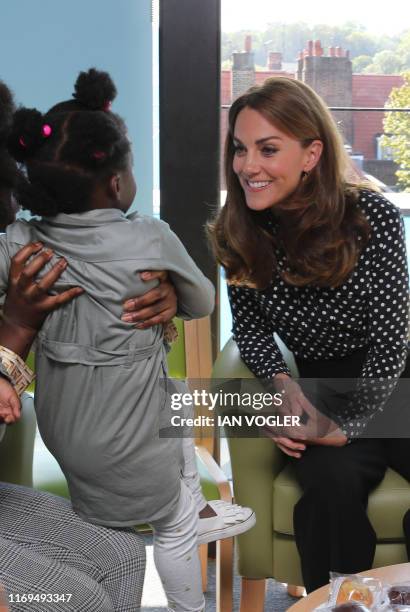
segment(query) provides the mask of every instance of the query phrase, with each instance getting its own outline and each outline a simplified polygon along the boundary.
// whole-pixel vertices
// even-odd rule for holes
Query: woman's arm
[[[257,378],[271,379],[280,373],[290,376],[290,372],[284,360],[281,352],[274,338],[274,325],[267,318],[263,312],[257,298],[257,290],[251,288],[228,285],[228,296],[232,314],[232,329],[233,337],[238,346],[241,357],[245,363]]]
[[[367,194],[366,210],[372,229],[371,239],[367,248],[369,287],[367,304],[368,318],[367,336],[369,349],[362,370],[356,391],[349,406],[349,417],[342,427],[349,438],[360,436],[366,423],[383,410],[391,395],[404,368],[408,354],[409,300],[409,281],[403,221],[399,210],[379,194]],[[401,435],[401,431],[396,431],[394,435]]]
[[[301,425],[287,430],[282,434],[272,430],[267,432],[275,441],[283,452],[292,457],[299,458],[305,449],[307,444],[340,446],[345,444],[347,440],[335,424],[321,414],[308,400],[297,382],[291,378],[289,370],[285,363],[281,352],[274,338],[274,327],[264,314],[258,302],[256,290],[250,288],[228,286],[228,293],[233,319],[233,335],[243,360],[256,377],[267,380],[272,379],[275,389],[281,393],[283,398],[281,414],[301,417],[306,416]]]
[[[34,280],[37,274],[51,258],[52,253],[48,251],[41,251],[30,263],[26,262],[41,249],[43,245],[36,243],[32,243],[22,248],[11,260],[10,265],[8,289],[3,311],[3,316],[0,322],[0,366],[3,376],[0,377],[0,420],[8,424],[15,422],[20,416],[20,403],[19,398],[7,375],[9,371],[6,366],[5,361],[11,357],[12,362],[19,359],[15,356],[25,359],[36,336],[48,313],[82,293],[82,289],[74,288],[53,297],[47,293],[59,277],[66,266],[65,262],[61,261],[48,272],[37,284]]]
[[[37,283],[35,279],[38,273],[52,257],[53,253],[49,251],[42,251],[31,261],[27,263],[31,256],[39,252],[44,246],[39,243],[31,243],[18,251],[11,260],[7,293],[3,309],[3,319],[0,325],[0,344],[11,350],[24,359],[28,356],[31,345],[48,314],[55,309],[68,302],[83,292],[82,288],[76,287],[53,296],[48,293],[67,265],[66,261],[62,259]]]

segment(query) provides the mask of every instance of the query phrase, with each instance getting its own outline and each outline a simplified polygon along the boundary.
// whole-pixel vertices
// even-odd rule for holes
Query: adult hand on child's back
[[[166,271],[148,271],[140,273],[142,280],[147,281],[158,279],[160,284],[141,296],[127,300],[123,305],[124,311],[122,318],[125,322],[135,323],[137,328],[144,329],[171,321],[176,314],[177,310],[177,298],[174,286],[168,279],[168,275]]]
[[[61,258],[37,283],[35,279],[40,271],[53,256],[53,252],[49,250],[40,251],[44,246],[40,243],[30,243],[18,251],[11,260],[7,293],[3,311],[4,318],[7,323],[37,331],[39,330],[48,314],[82,293],[83,289],[74,287],[56,295],[50,295],[49,291],[67,266],[67,262]],[[28,264],[29,258],[38,253]]]

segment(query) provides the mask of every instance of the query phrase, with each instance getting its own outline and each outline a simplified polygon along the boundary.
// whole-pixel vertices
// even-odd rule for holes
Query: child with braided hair
[[[44,115],[34,109],[20,109],[16,111],[9,141],[9,152],[25,167],[27,178],[19,187],[17,193],[20,205],[43,218],[18,222],[8,227],[6,237],[1,241],[0,283],[4,291],[7,285],[7,263],[20,247],[30,241],[41,241],[56,254],[49,261],[51,267],[59,257],[69,263],[54,287],[60,292],[70,287],[83,287],[84,293],[48,316],[37,339],[36,360],[37,378],[36,409],[40,432],[47,446],[59,462],[67,478],[74,510],[87,521],[112,527],[125,528],[144,522],[152,523],[154,530],[154,556],[170,605],[181,612],[202,610],[204,606],[197,549],[198,508],[182,475],[181,440],[159,436],[159,430],[169,424],[169,404],[166,391],[166,362],[162,325],[140,330],[121,319],[122,303],[132,296],[145,293],[148,288],[136,273],[142,270],[167,270],[176,290],[180,315],[186,318],[206,317],[212,310],[214,289],[194,263],[179,240],[164,222],[137,214],[125,215],[135,196],[136,188],[132,170],[131,148],[124,121],[109,110],[117,90],[108,74],[92,69],[78,78],[73,99],[57,104]],[[249,528],[253,521],[242,521],[239,530]],[[254,516],[248,509],[240,509],[248,519]]]

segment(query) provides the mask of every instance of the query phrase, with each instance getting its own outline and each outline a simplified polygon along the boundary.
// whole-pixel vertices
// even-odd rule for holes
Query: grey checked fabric
[[[145,551],[143,539],[133,532],[106,528],[86,523],[75,514],[67,501],[49,494],[18,486],[0,483],[0,580],[8,594],[25,593],[72,593],[71,602],[13,603],[10,610],[37,612],[109,612],[133,612],[139,609],[142,592],[145,564]]]

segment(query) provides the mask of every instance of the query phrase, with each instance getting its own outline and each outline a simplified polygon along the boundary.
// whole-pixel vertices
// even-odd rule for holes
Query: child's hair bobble
[[[99,161],[103,160],[107,157],[105,152],[100,150],[99,150],[92,152],[92,156],[95,160]]]
[[[48,124],[43,124],[42,129],[42,131],[44,138],[47,138],[51,136],[52,132],[52,127]]]
[[[107,72],[99,71],[94,68],[92,68],[86,72],[81,72],[75,84],[75,90],[73,97],[81,104],[89,110],[100,110],[109,111],[111,107],[111,103],[115,99],[117,92],[116,88],[110,76]]]

